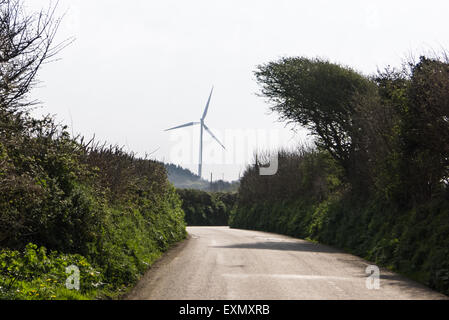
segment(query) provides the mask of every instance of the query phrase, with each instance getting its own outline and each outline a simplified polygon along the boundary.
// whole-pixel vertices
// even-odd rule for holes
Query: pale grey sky
[[[123,145],[141,155],[158,149],[152,156],[157,159],[178,163],[197,173],[199,128],[182,129],[177,133],[162,132],[166,128],[192,121],[198,121],[201,116],[212,84],[215,89],[206,123],[230,150],[221,154],[218,145],[206,136],[203,175],[207,178],[212,170],[215,178],[236,179],[256,144],[250,137],[258,131],[260,149],[273,144],[292,147],[305,137],[303,133],[295,135],[282,124],[276,122],[277,116],[267,114],[268,106],[263,99],[254,95],[259,91],[252,74],[256,66],[284,56],[318,56],[351,66],[367,75],[386,65],[398,65],[407,54],[449,48],[449,1],[418,1],[329,1],[259,0],[255,1],[167,0],[160,1],[144,0],[59,0],[59,15],[66,13],[58,35],[59,40],[74,36],[77,40],[60,54],[61,60],[44,66],[39,75],[43,83],[31,94],[43,102],[43,107],[35,113],[56,114],[59,121],[73,127],[74,132],[90,137],[95,133],[98,139]],[[248,140],[244,154],[233,149],[235,143],[228,137],[238,134],[239,130],[247,129],[244,140]],[[26,0],[31,9],[49,5],[50,0]],[[180,144],[187,139],[191,143],[184,150]]]

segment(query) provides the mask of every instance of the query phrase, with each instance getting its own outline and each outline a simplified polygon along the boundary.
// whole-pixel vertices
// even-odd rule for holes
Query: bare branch
[[[17,111],[36,103],[27,101],[27,95],[31,88],[37,83],[36,75],[42,64],[50,61],[62,50],[74,41],[72,37],[57,44],[53,43],[62,18],[55,18],[55,14],[58,4],[53,6],[51,5],[45,10],[31,14],[24,13],[22,0],[0,0],[0,107],[10,110]]]

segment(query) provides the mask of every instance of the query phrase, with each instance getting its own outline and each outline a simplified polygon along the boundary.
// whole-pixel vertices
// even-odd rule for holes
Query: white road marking
[[[222,274],[223,277],[238,278],[247,278],[262,277],[279,279],[296,280],[294,279],[305,280],[336,280],[353,281],[356,279],[348,277],[332,276],[307,275],[287,274]]]
[[[275,238],[263,237],[258,236],[254,237],[254,239],[259,240],[275,242],[287,242],[296,243],[296,241],[293,241],[280,238]]]

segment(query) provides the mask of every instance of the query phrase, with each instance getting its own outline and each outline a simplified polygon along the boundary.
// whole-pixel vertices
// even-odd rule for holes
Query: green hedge
[[[65,299],[117,297],[129,288],[157,258],[173,244],[186,236],[184,217],[180,199],[173,185],[169,184],[163,164],[149,160],[138,159],[116,147],[99,147],[99,143],[90,146],[82,141],[72,139],[63,127],[56,126],[50,118],[36,120],[26,114],[10,113],[0,107],[0,211],[0,299]],[[83,285],[80,292],[68,292],[65,288],[65,275],[62,268],[69,261],[79,266],[80,260],[92,267],[101,279],[95,288]],[[32,261],[28,258],[34,255],[38,257]]]
[[[446,201],[437,201],[408,210],[402,211],[378,201],[361,202],[354,198],[341,196],[318,203],[308,204],[301,201],[281,202],[268,202],[246,206],[239,206],[231,218],[231,227],[266,231],[284,234],[295,237],[316,241],[341,248],[351,253],[362,257],[377,264],[406,275],[428,286],[449,296],[449,207]]]
[[[177,192],[182,200],[182,207],[185,214],[185,220],[188,226],[228,226],[229,216],[235,205],[236,199],[236,193],[207,192],[190,189],[178,189]]]

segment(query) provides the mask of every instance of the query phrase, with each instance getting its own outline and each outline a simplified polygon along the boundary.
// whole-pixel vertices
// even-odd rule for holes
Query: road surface
[[[275,234],[252,231],[231,229],[223,227],[188,227],[189,239],[179,245],[154,265],[127,297],[129,299],[174,300],[269,300],[362,299],[443,299],[447,297],[403,277],[385,270],[380,270],[380,289],[374,289],[368,289],[366,268],[371,264],[360,258],[326,246]],[[368,284],[373,288],[376,283],[369,279]]]

